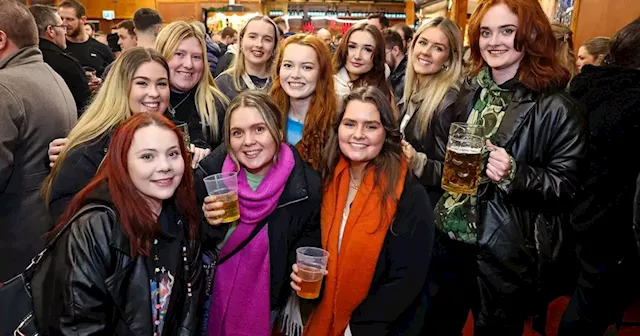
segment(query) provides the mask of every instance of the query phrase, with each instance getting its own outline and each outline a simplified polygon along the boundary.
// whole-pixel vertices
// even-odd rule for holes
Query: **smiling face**
[[[290,98],[295,99],[304,99],[309,97],[314,94],[319,74],[319,66],[318,57],[315,51],[312,47],[298,44],[290,44],[285,49],[283,55],[283,60],[280,69],[280,83],[283,89]]]
[[[145,62],[136,71],[130,85],[129,102],[129,107],[133,113],[145,112],[150,113],[164,113],[168,105],[170,93],[168,77],[166,69],[160,64],[156,62]]]
[[[135,131],[131,145],[127,154],[127,167],[132,183],[140,193],[149,203],[152,209],[159,211],[162,201],[172,197],[181,181],[184,171],[184,161],[181,155],[178,139],[175,133],[167,129],[154,125],[149,125]]]
[[[271,168],[278,144],[269,131],[266,122],[258,110],[253,107],[240,106],[233,111],[229,121],[230,131],[230,135],[229,139],[231,151],[240,164],[253,174],[264,176]]]
[[[518,70],[520,63],[524,56],[523,51],[517,51],[514,46],[517,27],[518,27],[518,17],[504,4],[499,4],[490,8],[485,15],[481,22],[479,44],[480,51],[483,59],[494,72],[499,71],[503,73],[505,78],[509,79],[514,77]]]
[[[431,27],[422,32],[417,38],[413,48],[412,57],[412,63],[416,73],[423,76],[432,75],[440,71],[449,58],[450,52],[450,47],[448,39],[442,30],[436,27]]]
[[[376,44],[374,37],[368,31],[355,31],[350,36],[347,47],[348,50],[347,55],[347,59],[345,63],[345,68],[353,79],[370,71],[373,67],[373,61]]]
[[[340,151],[353,163],[366,163],[374,159],[381,151],[385,140],[386,134],[381,122],[380,114],[376,106],[372,103],[355,100],[351,100],[347,104],[344,115],[338,129],[338,139]]]
[[[241,43],[241,47],[246,61],[255,67],[261,67],[266,66],[267,63],[273,56],[276,40],[276,35],[273,24],[260,20],[252,20],[246,27]]]
[[[196,86],[200,81],[204,73],[204,59],[202,46],[196,37],[190,37],[181,41],[173,56],[168,62],[170,71],[171,87],[181,92],[187,92]]]

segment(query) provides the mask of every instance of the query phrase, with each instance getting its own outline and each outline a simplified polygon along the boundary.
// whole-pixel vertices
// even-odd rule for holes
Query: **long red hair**
[[[324,43],[315,36],[298,34],[289,37],[284,41],[277,55],[273,76],[274,80],[271,92],[272,97],[282,112],[283,127],[286,123],[291,100],[282,87],[280,81],[280,69],[282,65],[285,50],[289,45],[296,44],[310,47],[315,51],[318,61],[318,69],[319,73],[314,94],[311,100],[304,122],[302,137],[296,146],[303,160],[317,170],[322,166],[322,151],[329,134],[333,117],[337,111],[338,104],[334,88],[334,83],[330,52]],[[285,135],[286,130],[282,130]]]
[[[568,70],[561,66],[555,57],[556,43],[550,23],[538,1],[528,0],[483,0],[478,5],[471,16],[469,24],[469,39],[471,46],[471,58],[472,62],[471,75],[477,75],[485,65],[479,46],[481,22],[488,10],[492,7],[499,4],[505,4],[518,18],[519,23],[516,32],[514,44],[515,49],[525,53],[520,65],[518,73],[520,82],[533,91],[542,92],[558,88],[565,88],[569,81],[571,76]]]
[[[130,248],[132,257],[149,254],[153,238],[159,233],[159,224],[150,207],[133,184],[128,171],[128,159],[127,155],[132,143],[135,132],[139,129],[153,125],[169,130],[176,134],[184,162],[185,170],[180,183],[174,194],[173,198],[178,210],[184,217],[188,226],[188,239],[193,240],[198,239],[199,215],[196,203],[193,180],[193,173],[184,143],[182,134],[174,124],[162,115],[146,113],[138,113],[127,120],[118,127],[111,138],[107,153],[95,176],[86,187],[76,194],[51,233],[52,237],[84,206],[89,202],[88,198],[101,184],[106,183],[117,214],[119,224],[130,241]]]

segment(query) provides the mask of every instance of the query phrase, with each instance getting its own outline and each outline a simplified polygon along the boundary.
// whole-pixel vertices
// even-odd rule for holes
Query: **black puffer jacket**
[[[266,219],[268,223],[267,227],[269,243],[271,289],[271,310],[283,308],[291,291],[289,284],[289,275],[291,271],[291,267],[296,261],[296,248],[304,246],[310,246],[321,247],[321,232],[319,219],[321,200],[321,185],[319,176],[308,164],[304,163],[294,147],[290,146],[295,158],[295,165],[285,185],[285,189],[281,195],[276,209]],[[195,178],[198,203],[202,204],[207,193],[203,178],[212,174],[220,173],[227,153],[224,146],[219,146],[216,150],[200,162],[195,171]],[[202,232],[203,242],[203,249],[213,250],[226,234],[230,225],[221,225],[217,227],[205,225]]]
[[[101,208],[87,211],[70,224],[50,250],[47,265],[37,272],[32,283],[36,321],[42,335],[134,335],[153,336],[150,283],[146,256],[141,256],[131,259],[129,240],[120,226],[115,208],[105,187],[96,190],[87,203],[108,206],[112,211]],[[197,333],[199,326],[197,312],[200,302],[202,266],[199,239],[187,243],[189,271],[185,274],[180,250],[175,250],[178,264],[162,335],[190,336]],[[161,215],[182,225],[182,218],[171,201],[165,201]],[[185,280],[191,283],[192,297],[187,297]]]
[[[549,300],[545,293],[540,293],[541,289],[551,291],[559,280],[555,269],[566,248],[566,253],[573,254],[573,247],[563,243],[563,231],[568,222],[569,213],[574,203],[574,196],[579,188],[578,163],[584,160],[586,148],[586,135],[583,115],[574,102],[567,94],[560,92],[543,94],[534,92],[519,83],[497,132],[491,139],[492,143],[505,149],[516,161],[515,177],[505,191],[492,182],[481,184],[478,190],[478,259],[481,309],[479,313],[478,322],[487,317],[517,314],[537,300]],[[460,121],[466,121],[471,109],[481,90],[476,80],[467,80],[460,91],[456,105]]]

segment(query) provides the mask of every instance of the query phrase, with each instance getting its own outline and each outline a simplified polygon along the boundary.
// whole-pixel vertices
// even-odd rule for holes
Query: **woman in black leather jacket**
[[[48,252],[48,263],[38,271],[33,282],[34,310],[40,333],[46,335],[195,335],[198,327],[196,312],[199,304],[201,280],[201,265],[199,237],[199,218],[192,181],[193,175],[181,133],[169,120],[160,115],[140,113],[130,118],[115,131],[103,163],[92,181],[74,197],[51,236],[59,235]]]
[[[562,252],[562,226],[566,225],[575,193],[578,188],[578,163],[585,157],[585,127],[576,104],[563,91],[569,79],[569,73],[558,64],[554,57],[554,40],[549,22],[537,1],[490,0],[479,3],[469,23],[472,65],[471,76],[461,89],[456,107],[460,121],[483,126],[486,143],[482,156],[480,185],[475,196],[445,192],[436,207],[436,224],[439,230],[450,238],[444,241],[448,259],[443,264],[448,266],[437,294],[442,306],[432,305],[430,309],[438,310],[446,319],[426,322],[435,335],[459,335],[471,307],[474,315],[475,335],[522,335],[525,318],[549,299],[552,281],[560,281],[552,272]]]
[[[409,51],[406,75],[408,83],[405,87],[404,97],[399,105],[400,117],[400,129],[404,137],[402,144],[404,154],[413,172],[427,191],[433,207],[442,194],[441,182],[442,176],[442,166],[444,161],[450,125],[454,116],[453,108],[457,97],[463,71],[462,60],[462,35],[457,25],[447,18],[437,17],[423,24],[416,33]]]

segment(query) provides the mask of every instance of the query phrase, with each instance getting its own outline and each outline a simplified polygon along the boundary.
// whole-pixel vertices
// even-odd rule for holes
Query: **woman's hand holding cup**
[[[208,196],[204,199],[203,210],[204,214],[207,221],[210,225],[217,226],[222,223],[225,212],[223,208],[224,203],[220,201],[214,196]]]

